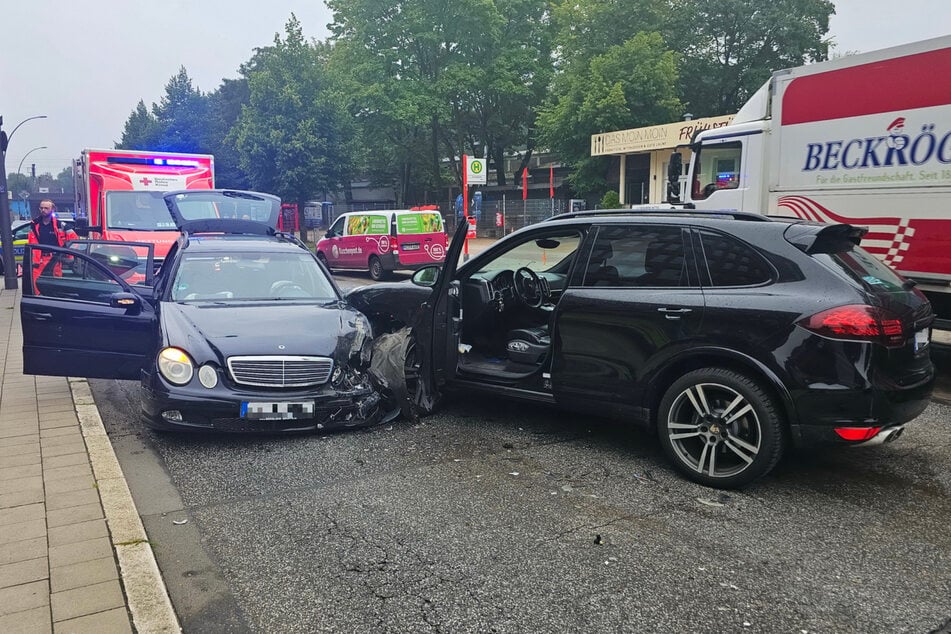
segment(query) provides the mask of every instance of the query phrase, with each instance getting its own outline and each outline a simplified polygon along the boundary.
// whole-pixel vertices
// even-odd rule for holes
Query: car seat
[[[620,286],[620,275],[618,269],[614,266],[607,263],[613,255],[613,249],[611,243],[607,241],[603,241],[596,244],[592,253],[590,260],[590,265],[586,273],[584,282],[586,286]]]
[[[646,272],[636,279],[636,286],[681,286],[685,272],[685,261],[682,242],[679,235],[674,239],[655,240],[649,243],[646,251],[644,266]]]

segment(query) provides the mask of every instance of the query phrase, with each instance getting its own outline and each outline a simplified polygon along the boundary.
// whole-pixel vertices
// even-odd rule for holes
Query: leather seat
[[[506,348],[510,360],[518,363],[535,365],[541,363],[550,348],[550,336],[549,329],[543,326],[514,329],[508,332]]]
[[[685,273],[685,262],[682,243],[678,236],[678,240],[656,240],[649,243],[646,251],[644,264],[646,273],[638,277],[636,281],[638,286],[681,286]]]

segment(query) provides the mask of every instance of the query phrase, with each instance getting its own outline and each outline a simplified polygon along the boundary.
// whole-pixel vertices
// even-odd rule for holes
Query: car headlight
[[[170,382],[176,385],[185,385],[190,381],[194,373],[193,364],[187,353],[178,348],[169,347],[164,349],[159,353],[158,360],[158,368],[163,377]]]

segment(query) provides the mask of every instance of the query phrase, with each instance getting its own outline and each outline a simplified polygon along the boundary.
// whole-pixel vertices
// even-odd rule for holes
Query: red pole
[[[468,156],[463,154],[463,164],[462,177],[463,189],[462,193],[463,197],[463,209],[464,213],[463,222],[465,222],[467,226],[466,228],[467,232],[464,244],[464,250],[465,260],[468,260],[469,251],[468,240],[468,185],[467,181],[468,163]]]

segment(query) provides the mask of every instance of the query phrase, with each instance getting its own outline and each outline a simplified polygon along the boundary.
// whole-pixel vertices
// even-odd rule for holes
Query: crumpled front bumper
[[[399,415],[401,409],[378,391],[368,386],[346,389],[334,389],[330,384],[309,390],[280,391],[234,390],[220,384],[211,391],[200,386],[174,387],[155,374],[142,372],[142,410],[150,427],[165,430],[241,432],[264,433],[319,431],[370,426],[389,421]],[[314,414],[306,418],[270,420],[241,417],[242,402],[306,402],[314,402]]]

